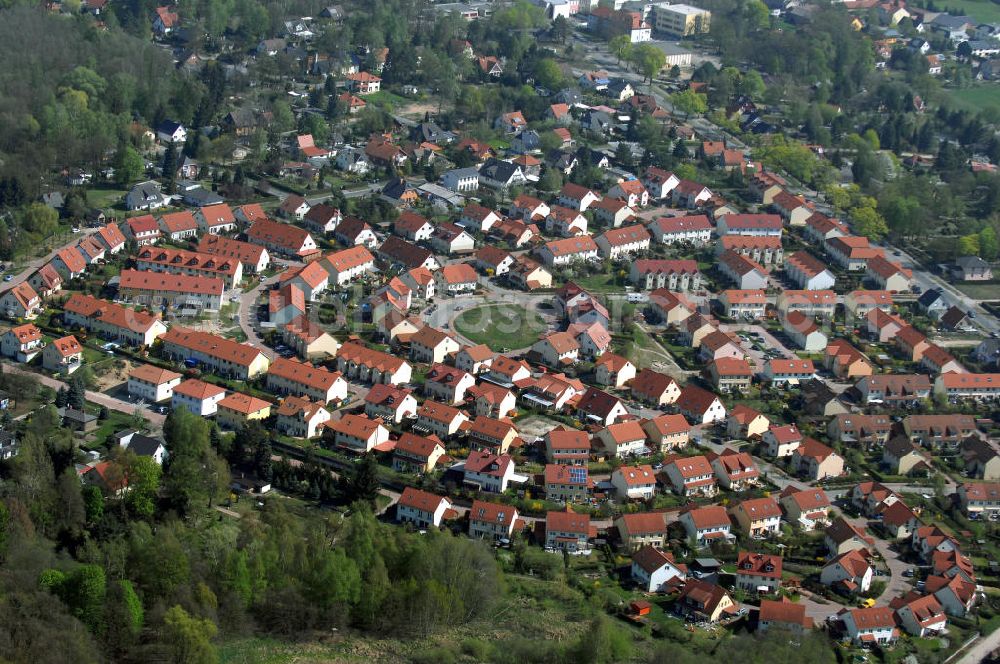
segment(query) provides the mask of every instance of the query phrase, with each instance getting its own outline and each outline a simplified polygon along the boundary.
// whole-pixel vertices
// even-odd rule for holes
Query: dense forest
[[[257,631],[283,637],[298,637],[345,627],[403,638],[426,634],[444,625],[457,625],[488,615],[504,592],[501,572],[489,549],[482,543],[447,535],[420,536],[376,523],[369,505],[357,502],[347,511],[288,513],[279,500],[241,520],[222,517],[210,507],[229,492],[229,471],[212,446],[211,423],[181,410],[169,417],[164,430],[171,457],[162,470],[151,460],[113,449],[110,475],[129,478],[129,490],[119,495],[90,485],[83,488],[73,467],[73,439],[51,407],[35,412],[21,431],[21,453],[2,472],[0,506],[0,658],[4,661],[62,662],[135,661],[212,662],[216,656],[212,642],[217,633],[246,634]]]

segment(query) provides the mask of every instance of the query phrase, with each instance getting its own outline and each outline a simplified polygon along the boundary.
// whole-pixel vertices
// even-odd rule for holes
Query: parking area
[[[757,324],[735,324],[724,326],[728,331],[736,332],[743,341],[743,349],[751,359],[751,363],[756,370],[761,370],[769,359],[795,359],[796,354],[765,328]]]

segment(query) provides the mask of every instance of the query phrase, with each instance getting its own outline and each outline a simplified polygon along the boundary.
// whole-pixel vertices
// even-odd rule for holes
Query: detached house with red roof
[[[551,501],[582,504],[588,501],[594,484],[589,475],[589,469],[585,466],[562,464],[546,464],[543,471],[542,480],[544,484],[546,499]]]
[[[396,520],[402,523],[411,523],[418,528],[439,527],[447,511],[451,509],[452,503],[448,498],[439,496],[411,487],[406,487],[397,504],[396,515]]]
[[[417,411],[417,419],[413,430],[420,432],[425,432],[435,435],[440,439],[445,440],[457,434],[463,426],[469,419],[465,413],[454,407],[428,400],[426,400]]]
[[[663,471],[672,486],[675,493],[682,496],[704,496],[711,497],[717,494],[717,482],[713,468],[706,457],[702,455],[692,456],[693,457],[678,458],[665,465]]]
[[[419,402],[411,395],[413,391],[393,385],[377,384],[372,386],[365,398],[365,414],[372,419],[378,418],[394,424],[400,424],[404,419],[415,417]]]
[[[717,455],[713,453],[708,457],[718,482],[723,488],[734,491],[742,491],[759,484],[760,472],[751,455],[747,452],[737,451],[730,448],[724,448],[721,453]]]
[[[340,250],[326,255],[318,263],[327,273],[330,284],[339,288],[352,281],[357,279],[374,270],[374,257],[366,247],[359,245]]]
[[[62,375],[70,375],[82,366],[83,358],[83,347],[74,336],[70,335],[52,341],[42,349],[42,365],[44,369]]]
[[[777,503],[773,497],[766,497],[741,501],[729,510],[730,515],[734,518],[741,530],[751,537],[757,539],[764,538],[778,533],[780,529],[781,511]]]
[[[518,512],[513,506],[477,500],[475,499],[468,513],[469,517],[469,537],[494,541],[512,538],[514,532],[519,526]]]
[[[858,645],[871,645],[875,644],[888,645],[895,643],[899,636],[899,630],[896,625],[894,610],[888,607],[873,607],[860,609],[843,609],[839,614],[849,638]]]
[[[29,283],[22,282],[0,294],[0,308],[8,319],[16,319],[21,318],[30,320],[35,318],[41,306],[41,299]]]
[[[664,373],[657,372],[647,368],[641,370],[631,382],[631,393],[634,398],[640,401],[657,407],[676,403],[681,394],[681,389],[674,378]]]
[[[326,423],[326,430],[332,432],[335,445],[357,453],[363,454],[388,441],[389,437],[389,431],[382,423],[381,419],[370,419],[366,416],[353,414],[344,414],[340,420],[331,420]]]
[[[465,485],[477,487],[482,491],[494,493],[502,493],[506,491],[515,474],[515,464],[510,455],[506,454],[498,454],[484,450],[472,450],[464,463],[463,469],[464,475],[463,481]]]
[[[617,497],[622,501],[637,500],[647,500],[652,498],[655,492],[656,478],[651,466],[646,465],[638,466],[625,466],[615,469],[611,476],[611,484],[615,489]]]
[[[780,504],[785,514],[785,519],[790,523],[799,525],[803,530],[812,530],[819,527],[828,525],[831,503],[826,493],[820,488],[810,488],[798,489],[790,486],[781,492]]]
[[[393,449],[392,466],[395,471],[407,473],[427,473],[433,471],[438,461],[445,457],[446,451],[442,442],[435,436],[424,437],[408,432],[404,432]]]
[[[695,507],[682,510],[679,517],[679,521],[685,529],[688,539],[696,541],[699,546],[706,546],[714,541],[731,539],[731,521],[725,508],[719,505],[712,505],[703,507]]]
[[[572,183],[566,183],[562,188],[558,196],[558,201],[559,205],[581,212],[585,211],[593,204],[600,200],[601,197],[595,192],[588,188]]]
[[[639,513],[624,514],[615,519],[614,523],[623,547],[629,551],[635,551],[645,546],[653,546],[659,548],[665,548],[667,541],[667,526],[663,512],[643,512]]]
[[[935,595],[924,595],[926,596],[913,598],[896,608],[896,616],[904,630],[912,636],[923,638],[945,633],[947,629],[947,614]]]
[[[691,421],[696,424],[707,424],[724,421],[726,417],[726,409],[720,399],[714,394],[692,384],[688,384],[684,388],[675,404],[679,411]]]
[[[14,358],[18,362],[30,362],[42,349],[44,344],[41,331],[38,327],[30,323],[8,329],[0,338],[0,352],[6,357]]]
[[[763,436],[770,426],[770,420],[758,411],[743,404],[737,404],[729,413],[727,420],[727,434],[731,437],[749,440]]]
[[[684,581],[687,575],[687,566],[675,562],[672,553],[663,551],[651,545],[645,545],[633,554],[631,569],[631,578],[645,592],[660,592],[679,584]]]
[[[125,236],[119,228],[119,227],[112,223],[108,223],[98,229],[94,236],[98,240],[103,244],[109,254],[117,254],[125,248],[127,240]]]
[[[621,388],[636,377],[636,367],[627,359],[612,352],[605,352],[598,357],[594,364],[595,370],[595,382],[599,385],[609,385],[616,388]]]
[[[600,424],[606,427],[616,422],[629,413],[620,399],[596,388],[588,387],[577,404],[576,409],[578,417],[584,418],[587,422]]]
[[[574,554],[588,554],[591,550],[589,541],[593,534],[589,514],[576,514],[568,507],[563,511],[550,511],[546,513],[545,524],[545,546],[547,550],[556,550]]]
[[[53,296],[56,292],[60,291],[63,283],[63,278],[50,262],[44,265],[28,277],[27,282],[41,297],[46,298]]]
[[[567,429],[561,426],[547,432],[543,437],[545,448],[546,458],[549,463],[580,466],[585,466],[589,460],[591,445],[589,437],[586,432],[573,429]]]
[[[67,247],[59,250],[50,262],[65,280],[70,280],[81,277],[86,271],[87,265],[87,261],[75,247]]]
[[[161,239],[161,234],[158,223],[152,215],[143,215],[126,220],[124,224],[125,234],[132,238],[136,243],[140,247],[157,243]]]
[[[654,418],[641,420],[640,423],[646,435],[648,443],[648,448],[654,452],[666,453],[686,446],[689,441],[689,434],[691,427],[684,416],[679,414],[663,414]]]
[[[443,266],[435,275],[436,292],[453,296],[469,293],[474,293],[479,284],[479,277],[474,268],[469,263],[457,263]]]
[[[614,185],[608,191],[608,196],[626,202],[628,206],[633,208],[640,207],[645,207],[649,201],[649,194],[642,182],[638,180],[625,180]]]
[[[237,224],[235,216],[230,207],[223,203],[200,208],[196,215],[200,229],[209,234],[217,234],[227,233],[235,231]]]
[[[821,572],[820,581],[825,585],[834,587],[837,591],[847,595],[867,592],[870,587],[874,572],[867,555],[860,550],[847,550],[825,564]]]
[[[801,635],[811,631],[814,627],[812,618],[806,616],[806,607],[800,604],[791,601],[784,597],[779,600],[761,600],[758,615],[757,628],[758,632],[765,632],[771,627],[787,630],[797,635]]]
[[[646,449],[646,434],[638,420],[629,420],[612,424],[597,433],[597,437],[611,456],[622,458],[642,454]]]
[[[457,405],[465,401],[466,392],[475,385],[475,377],[465,371],[443,364],[437,363],[432,365],[427,374],[423,389],[426,396],[446,404]]]
[[[804,476],[811,481],[817,481],[829,477],[836,477],[844,474],[844,459],[829,447],[811,438],[805,437],[792,454],[792,465]]]
[[[311,401],[305,397],[289,396],[278,405],[275,429],[280,432],[293,437],[311,439],[318,435],[321,427],[333,418],[321,403]]]
[[[196,379],[187,379],[174,387],[171,399],[171,406],[174,410],[185,408],[198,417],[205,417],[216,414],[219,403],[225,398],[226,392],[224,388]]]
[[[742,551],[738,555],[736,566],[736,587],[751,593],[768,594],[777,592],[781,584],[782,560],[780,556]]]
[[[361,71],[362,72],[348,73],[346,77],[348,89],[352,92],[358,95],[366,95],[380,92],[381,78],[370,73]]]
[[[163,215],[159,220],[159,226],[165,236],[174,241],[178,241],[195,236],[198,231],[198,223],[191,211],[182,211]]]

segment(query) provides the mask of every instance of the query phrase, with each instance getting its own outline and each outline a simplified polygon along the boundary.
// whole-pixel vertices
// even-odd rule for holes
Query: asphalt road
[[[142,409],[134,403],[119,399],[100,392],[88,390],[85,396],[86,400],[99,405],[104,406],[111,410],[131,415],[140,409],[143,417],[155,428],[162,428],[166,416],[146,409]],[[46,375],[25,370],[19,365],[4,361],[3,365],[4,371],[17,374],[36,377],[42,384],[56,390],[67,386],[65,382]]]
[[[1000,649],[1000,629],[995,631],[978,641],[959,659],[954,662],[954,664],[979,664],[984,661],[995,650]]]
[[[62,249],[76,245],[80,240],[89,235],[96,233],[98,229],[90,228],[83,228],[79,233],[73,234],[72,238],[65,244],[53,250],[44,256],[29,261],[21,271],[13,276],[10,282],[0,282],[0,294],[9,290],[26,280],[33,273],[41,267],[48,263]]]

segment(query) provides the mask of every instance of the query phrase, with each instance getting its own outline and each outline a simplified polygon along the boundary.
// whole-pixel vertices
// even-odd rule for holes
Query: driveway
[[[877,579],[886,581],[886,586],[884,591],[876,600],[879,605],[888,605],[889,600],[906,593],[914,588],[902,573],[912,566],[902,561],[898,552],[890,548],[888,541],[875,536],[875,548],[888,567],[889,577],[876,577]],[[844,517],[850,523],[864,530],[868,520],[862,517],[854,518]]]
[[[259,349],[267,357],[269,361],[273,361],[278,355],[274,350],[266,346],[258,335],[254,321],[251,317],[256,317],[257,305],[261,293],[279,280],[280,274],[260,282],[252,289],[243,293],[240,297],[240,308],[238,316],[239,327],[246,336],[247,343]]]

